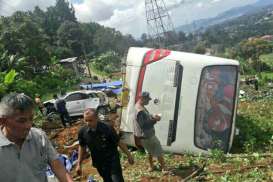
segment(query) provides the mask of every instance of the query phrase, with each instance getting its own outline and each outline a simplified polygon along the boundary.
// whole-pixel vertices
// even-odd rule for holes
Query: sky
[[[69,0],[69,2],[73,4],[78,21],[83,22],[89,22],[91,21],[96,22],[102,25],[114,28],[120,31],[124,34],[131,34],[138,39],[142,33],[147,33],[145,13],[145,0]],[[223,12],[232,8],[249,4],[256,2],[258,0],[165,0],[165,3],[175,28],[181,25],[190,23],[194,20],[204,18],[213,17]],[[5,16],[10,15],[17,10],[33,10],[35,6],[38,6],[45,11],[47,7],[55,4],[55,0],[14,0],[10,1],[6,0],[0,0],[0,15]]]

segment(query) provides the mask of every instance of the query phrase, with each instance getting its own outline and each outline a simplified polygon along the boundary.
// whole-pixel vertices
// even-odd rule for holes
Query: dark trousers
[[[67,111],[65,112],[60,113],[61,121],[64,127],[66,127],[66,123],[69,123],[70,125],[70,117]]]
[[[123,176],[122,173],[122,169],[120,164],[120,160],[118,159],[115,160],[111,162],[113,163],[109,164],[106,164],[102,166],[98,167],[96,167],[98,172],[103,179],[104,182],[124,182]]]

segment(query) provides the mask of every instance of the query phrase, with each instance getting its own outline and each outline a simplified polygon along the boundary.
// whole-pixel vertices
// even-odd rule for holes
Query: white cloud
[[[103,25],[115,28],[123,33],[130,33],[137,37],[146,32],[145,4],[145,0],[69,0],[70,2],[74,2],[74,6],[77,19],[82,22],[86,22],[95,21]],[[252,3],[258,0],[165,0],[166,6],[169,11],[174,24],[176,26],[189,23],[193,20],[215,16],[220,13],[234,7]],[[0,15],[10,15],[17,10],[33,10],[36,5],[39,5],[44,11],[47,7],[55,4],[56,0],[14,0],[10,1],[4,0],[0,0]]]
[[[136,0],[100,0],[102,1],[106,4],[117,8],[120,9],[128,8],[130,7],[134,7],[134,6],[139,4],[142,1]]]
[[[199,8],[203,7],[205,5],[201,2],[199,2],[199,4],[198,2],[196,6]]]
[[[7,1],[4,0],[0,1],[0,15],[8,16],[15,12],[16,11],[21,10],[19,11],[24,11],[33,10],[35,6],[39,6],[41,9],[45,10],[47,7],[55,4],[55,0],[45,0],[47,1],[41,0],[17,0]]]
[[[223,0],[212,0],[211,3],[217,3]]]
[[[106,26],[109,26],[117,29],[124,33],[129,34],[138,35],[138,34],[146,32],[146,28],[145,11],[144,4],[138,4],[138,6],[130,8],[131,9],[121,10],[115,10],[113,15],[109,20],[98,22]]]
[[[85,22],[96,21],[100,21],[108,19],[113,15],[113,11],[114,9],[109,5],[100,0],[85,0],[83,3],[79,4],[74,4],[75,11],[77,18],[81,21]]]

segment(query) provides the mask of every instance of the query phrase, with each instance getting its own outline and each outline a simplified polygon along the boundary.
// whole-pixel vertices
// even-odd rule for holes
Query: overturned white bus
[[[123,103],[127,103],[123,106],[121,121],[121,129],[124,133],[125,142],[130,145],[135,145],[133,130],[133,122],[135,115],[135,111],[134,106],[139,96],[142,91],[148,91],[153,99],[146,108],[152,113],[159,113],[162,115],[161,120],[155,126],[156,134],[160,141],[165,151],[177,153],[189,152],[196,153],[206,153],[210,149],[218,148],[228,152],[232,145],[234,133],[239,81],[239,61],[196,54],[172,51],[163,49],[135,48],[130,48],[128,54],[126,62],[126,73],[124,82],[124,86],[129,92],[128,96],[123,97]]]

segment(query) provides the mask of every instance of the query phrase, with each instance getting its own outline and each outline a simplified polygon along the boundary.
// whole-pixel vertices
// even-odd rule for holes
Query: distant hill
[[[233,8],[227,11],[222,13],[215,17],[214,18],[202,19],[195,21],[190,24],[180,26],[176,28],[176,31],[182,31],[188,33],[193,32],[199,30],[199,31],[203,31],[207,29],[208,27],[222,23],[227,21],[232,20],[245,15],[249,15],[254,14],[261,11],[262,10],[267,7],[273,5],[273,0],[260,0],[256,2],[256,3],[244,6]]]
[[[236,44],[245,39],[249,39],[247,38],[252,37],[267,35],[273,35],[273,2],[272,5],[267,5],[260,9],[251,12],[231,20],[227,21],[208,27],[202,34],[202,39],[211,44],[219,44],[224,45],[224,47],[228,46],[232,46]]]

